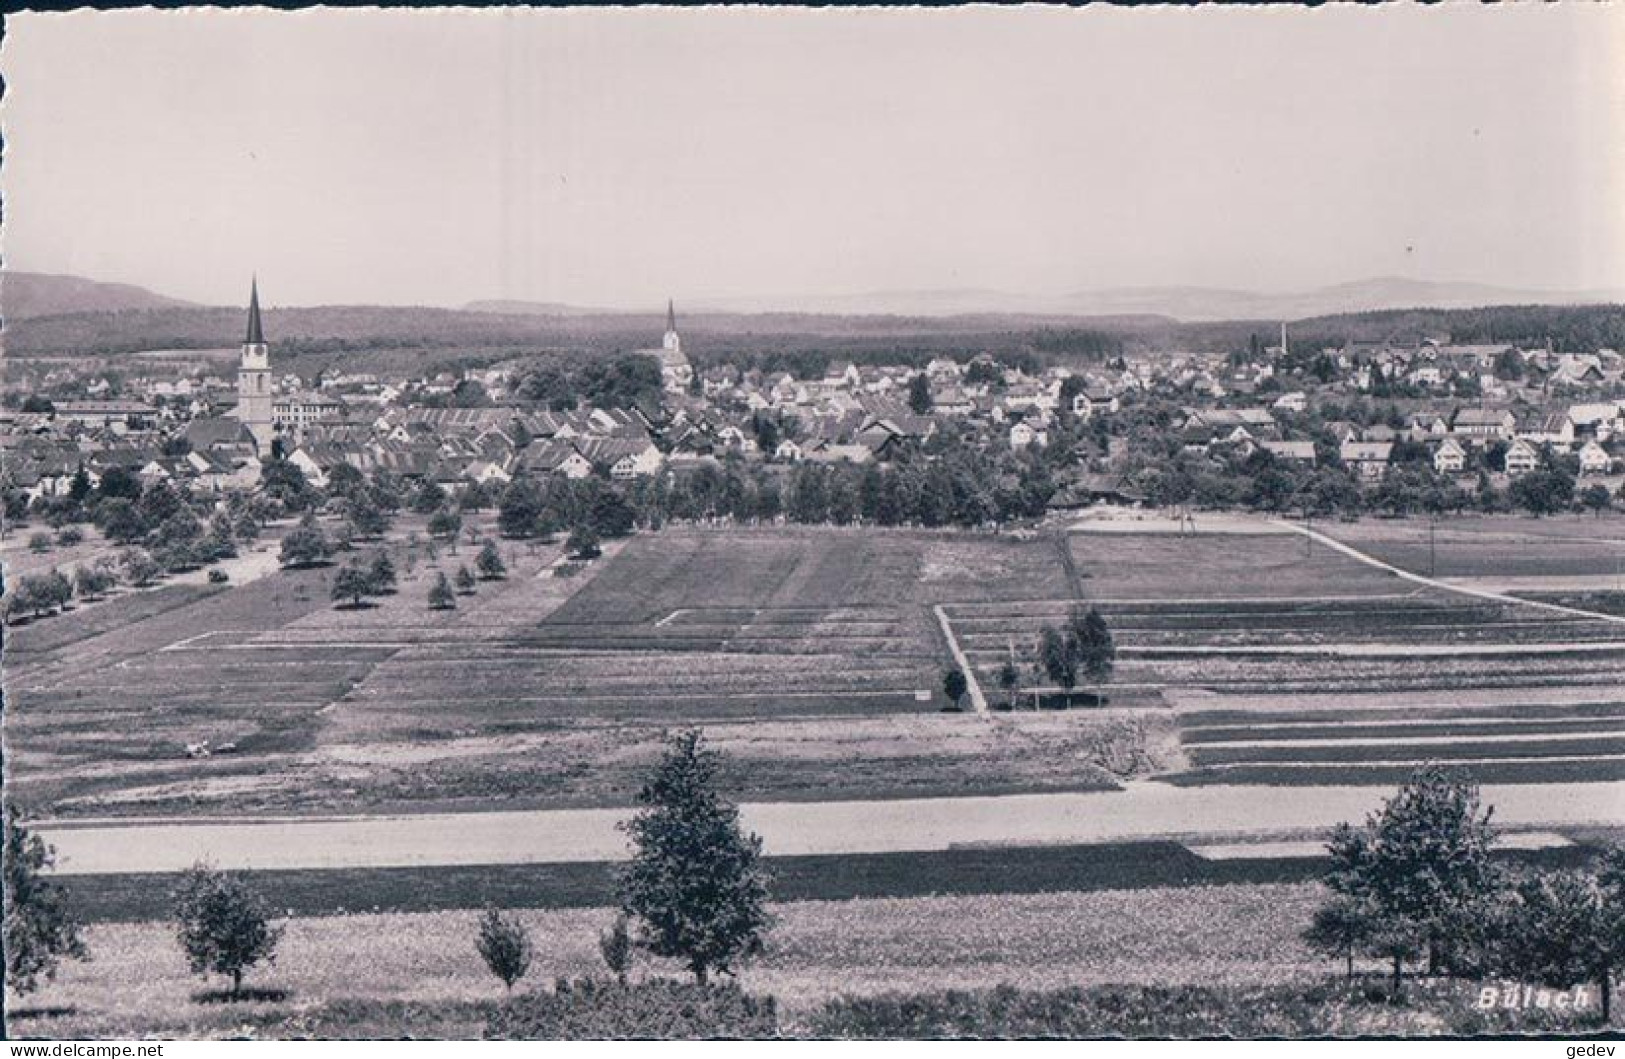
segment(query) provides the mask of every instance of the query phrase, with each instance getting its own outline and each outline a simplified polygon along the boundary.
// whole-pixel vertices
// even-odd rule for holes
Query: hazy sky
[[[254,269],[271,304],[364,302],[454,304],[477,298],[520,298],[627,307],[706,297],[969,287],[1049,294],[1087,287],[1191,284],[1280,291],[1391,274],[1553,289],[1625,288],[1625,3],[1484,8],[791,10],[86,12],[8,17],[0,65],[6,78],[3,248],[7,267],[130,282],[201,302],[239,303]]]

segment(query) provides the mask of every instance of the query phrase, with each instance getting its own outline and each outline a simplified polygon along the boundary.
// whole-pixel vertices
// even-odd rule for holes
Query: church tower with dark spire
[[[237,419],[251,431],[262,458],[271,454],[274,435],[271,377],[268,346],[265,341],[255,278],[252,282],[245,340],[242,348],[238,379]]]
[[[673,301],[668,300],[668,308],[666,329],[663,341],[663,349],[679,353],[681,349],[681,340],[677,331]]]
[[[668,299],[666,328],[661,349],[649,351],[655,355],[660,363],[663,388],[668,394],[679,395],[687,392],[693,380],[693,369],[681,347],[681,340],[676,327],[674,303]]]

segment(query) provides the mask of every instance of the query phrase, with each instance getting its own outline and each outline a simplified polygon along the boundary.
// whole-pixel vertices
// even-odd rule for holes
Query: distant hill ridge
[[[165,296],[135,285],[102,282],[74,276],[12,271],[0,272],[0,316],[12,320],[87,312],[110,312],[164,308],[198,307],[195,303]]]
[[[1514,305],[1595,305],[1625,302],[1625,291],[1534,291],[1471,283],[1438,282],[1396,277],[1379,277],[1285,294],[1189,286],[1128,287],[1078,291],[1057,295],[1031,295],[972,288],[807,296],[792,295],[679,299],[679,319],[716,329],[803,327],[820,317],[846,318],[843,322],[821,321],[844,333],[860,318],[883,330],[906,321],[932,329],[954,319],[961,322],[1041,324],[1050,319],[1127,326],[1176,321],[1189,322],[1298,320],[1333,315],[1404,309],[1458,309]],[[130,284],[106,283],[74,276],[8,271],[0,274],[0,314],[13,321],[47,316],[137,310],[205,308]],[[404,319],[417,312],[519,317],[551,317],[599,327],[612,320],[640,326],[646,319],[659,322],[662,306],[635,309],[570,305],[564,303],[507,299],[471,301],[459,309],[405,306],[395,309]],[[310,306],[282,311],[387,309],[381,306]]]

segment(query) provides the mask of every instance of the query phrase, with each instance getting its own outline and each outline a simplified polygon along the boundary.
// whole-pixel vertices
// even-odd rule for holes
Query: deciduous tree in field
[[[243,975],[257,964],[273,962],[282,931],[271,924],[263,898],[240,879],[199,863],[187,872],[172,895],[178,938],[192,972],[200,975],[221,974],[231,978],[231,997],[240,997]]]
[[[332,555],[332,544],[325,533],[313,524],[301,524],[286,534],[281,542],[280,561],[283,566],[293,568],[312,566],[326,561]]]
[[[951,666],[944,670],[943,679],[943,690],[952,703],[955,709],[960,708],[961,701],[968,690],[968,684],[965,674],[956,666]]]
[[[462,519],[458,513],[449,509],[441,509],[432,515],[427,525],[427,530],[432,537],[443,539],[448,539],[455,545],[456,539],[462,528]]]
[[[372,592],[373,582],[368,572],[352,565],[341,568],[334,576],[330,592],[331,599],[335,602],[341,603],[347,600],[357,609],[362,605],[364,597]]]
[[[1346,977],[1353,979],[1355,956],[1368,950],[1375,937],[1378,918],[1374,910],[1355,898],[1339,896],[1317,909],[1310,925],[1303,934],[1304,941],[1313,950],[1331,957],[1346,960]]]
[[[703,986],[712,971],[731,972],[741,961],[757,954],[773,921],[766,908],[769,881],[760,864],[761,838],[742,831],[737,808],[717,792],[718,755],[704,746],[701,734],[693,729],[675,736],[651,778],[639,793],[640,813],[622,825],[633,841],[633,857],[618,878],[622,910],[638,923],[639,943],[657,956],[680,959]]]
[[[1625,960],[1625,911],[1618,898],[1594,873],[1583,871],[1542,872],[1518,883],[1511,906],[1503,918],[1504,934],[1497,947],[1499,971],[1517,979],[1538,981],[1553,988],[1566,989],[1583,984],[1595,984],[1601,993],[1601,1016],[1605,1023],[1611,1018],[1611,993],[1616,972]]]
[[[65,903],[61,889],[43,876],[52,863],[55,851],[21,825],[16,805],[7,805],[4,820],[4,944],[7,988],[19,996],[35,990],[41,977],[51,979],[61,958],[84,960],[90,958],[77,921]]]
[[[352,538],[368,540],[376,539],[382,536],[388,528],[389,520],[387,512],[365,495],[359,494],[347,501],[345,507]]]
[[[1346,823],[1337,826],[1327,847],[1335,863],[1326,883],[1336,893],[1370,911],[1372,923],[1370,948],[1392,961],[1394,994],[1398,995],[1404,961],[1416,950],[1427,954],[1430,973],[1480,958],[1459,940],[1474,936],[1474,924],[1484,920],[1501,887],[1501,878],[1488,856],[1494,836],[1490,810],[1481,810],[1477,786],[1452,779],[1435,765],[1419,769],[1401,790],[1358,828]]]
[[[327,492],[329,496],[346,499],[357,497],[365,491],[367,485],[365,477],[357,468],[346,462],[339,462],[327,472]]]
[[[98,597],[111,590],[116,583],[116,577],[111,566],[105,562],[99,562],[94,564],[82,565],[76,568],[74,578],[75,590],[81,599],[89,599]]]
[[[1115,647],[1111,634],[1103,616],[1094,607],[1086,609],[1074,608],[1061,628],[1047,626],[1042,631],[1038,646],[1038,665],[1046,676],[1069,693],[1083,676],[1098,684],[1108,679],[1114,667]]]
[[[428,603],[431,610],[438,610],[455,609],[455,597],[451,586],[444,572],[439,572],[435,583],[431,587],[428,594]]]
[[[161,571],[156,561],[146,551],[139,549],[130,549],[122,554],[120,562],[125,577],[129,584],[135,587],[144,587],[152,582]]]
[[[526,929],[515,920],[509,919],[493,908],[487,911],[479,921],[476,946],[486,965],[510,993],[515,984],[528,972],[533,956],[533,948]]]
[[[1052,627],[1045,627],[1041,632],[1038,647],[1038,661],[1043,674],[1056,684],[1069,693],[1076,686],[1078,674],[1076,653],[1074,647],[1062,630]]]
[[[109,540],[118,543],[133,543],[144,537],[149,530],[149,524],[133,501],[123,497],[116,497],[101,501],[96,510],[95,523]]]
[[[1085,611],[1075,607],[1069,616],[1068,633],[1076,647],[1079,669],[1084,676],[1097,685],[1102,684],[1110,678],[1115,662],[1115,644],[1104,617],[1092,606]]]
[[[457,498],[458,509],[470,511],[479,511],[490,506],[493,502],[490,492],[484,484],[478,481],[470,481]]]
[[[380,550],[374,556],[368,569],[369,594],[391,594],[396,588],[397,578],[395,567],[387,551]]]
[[[1020,684],[1020,672],[1013,659],[1006,659],[1000,668],[998,675],[998,682],[1000,687],[1006,694],[1006,709],[1014,710],[1015,696]]]
[[[425,479],[412,498],[412,510],[420,514],[430,514],[446,505],[449,499],[443,487],[431,480]]]
[[[476,566],[482,579],[491,580],[499,580],[506,576],[506,567],[494,542],[487,540],[478,554],[476,560]]]

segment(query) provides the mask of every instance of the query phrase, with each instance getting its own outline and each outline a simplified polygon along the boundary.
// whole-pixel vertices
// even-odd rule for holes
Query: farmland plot
[[[1328,534],[1381,560],[1414,573],[1449,579],[1486,580],[1511,583],[1528,582],[1532,588],[1545,581],[1577,585],[1588,578],[1598,588],[1615,587],[1625,569],[1625,520],[1618,517],[1564,516],[1539,519],[1516,516],[1457,517],[1439,522],[1431,530],[1426,520],[1372,520],[1321,527]]]
[[[1228,709],[1221,695],[1209,707],[1180,712],[1179,728],[1191,770],[1167,778],[1178,784],[1397,784],[1423,762],[1432,762],[1482,783],[1604,782],[1625,779],[1625,699],[1617,698],[1618,686],[1599,690],[1593,701],[1535,695],[1478,705],[1468,693],[1459,706],[1446,703],[1398,708],[1377,696],[1368,696],[1366,708],[1279,710]]]
[[[1119,649],[1114,682],[1120,693],[1191,686],[1238,692],[1500,687],[1607,684],[1625,679],[1625,629],[1615,623],[1416,586],[1327,548],[1305,547],[1295,537],[1238,534],[1199,536],[1073,535],[1070,543],[1086,601],[1106,615]],[[947,607],[956,637],[985,681],[1012,654],[1029,662],[1042,627],[1059,623],[1079,600],[1065,597],[1022,601],[961,603]]]
[[[63,815],[398,810],[424,807],[627,804],[656,753],[664,727],[700,722],[738,756],[740,789],[757,798],[868,797],[1111,787],[1117,777],[1161,768],[1169,727],[1120,729],[1111,717],[1025,718],[994,729],[941,712],[940,673],[947,654],[930,607],[939,601],[1016,599],[1050,592],[1066,577],[1055,543],[949,533],[725,530],[666,533],[609,544],[604,559],[569,577],[556,576],[556,551],[503,545],[509,577],[481,584],[452,611],[430,612],[424,598],[434,577],[473,558],[443,549],[437,561],[398,545],[399,591],[362,610],[333,608],[327,597],[333,569],[287,572],[229,589],[162,588],[20,630],[9,747],[18,790],[33,804]]]
[[[204,789],[242,801],[285,785],[301,754],[317,746],[331,707],[399,649],[402,638],[436,639],[456,618],[430,616],[423,597],[436,571],[426,564],[404,564],[398,592],[363,610],[335,610],[327,597],[332,568],[289,571],[234,587],[171,586],[125,595],[85,610],[15,629],[8,638],[7,750],[11,793],[30,805],[54,804],[59,811],[122,811],[190,805]],[[533,573],[542,559],[532,559],[525,572]],[[470,604],[457,611],[468,624]]]

